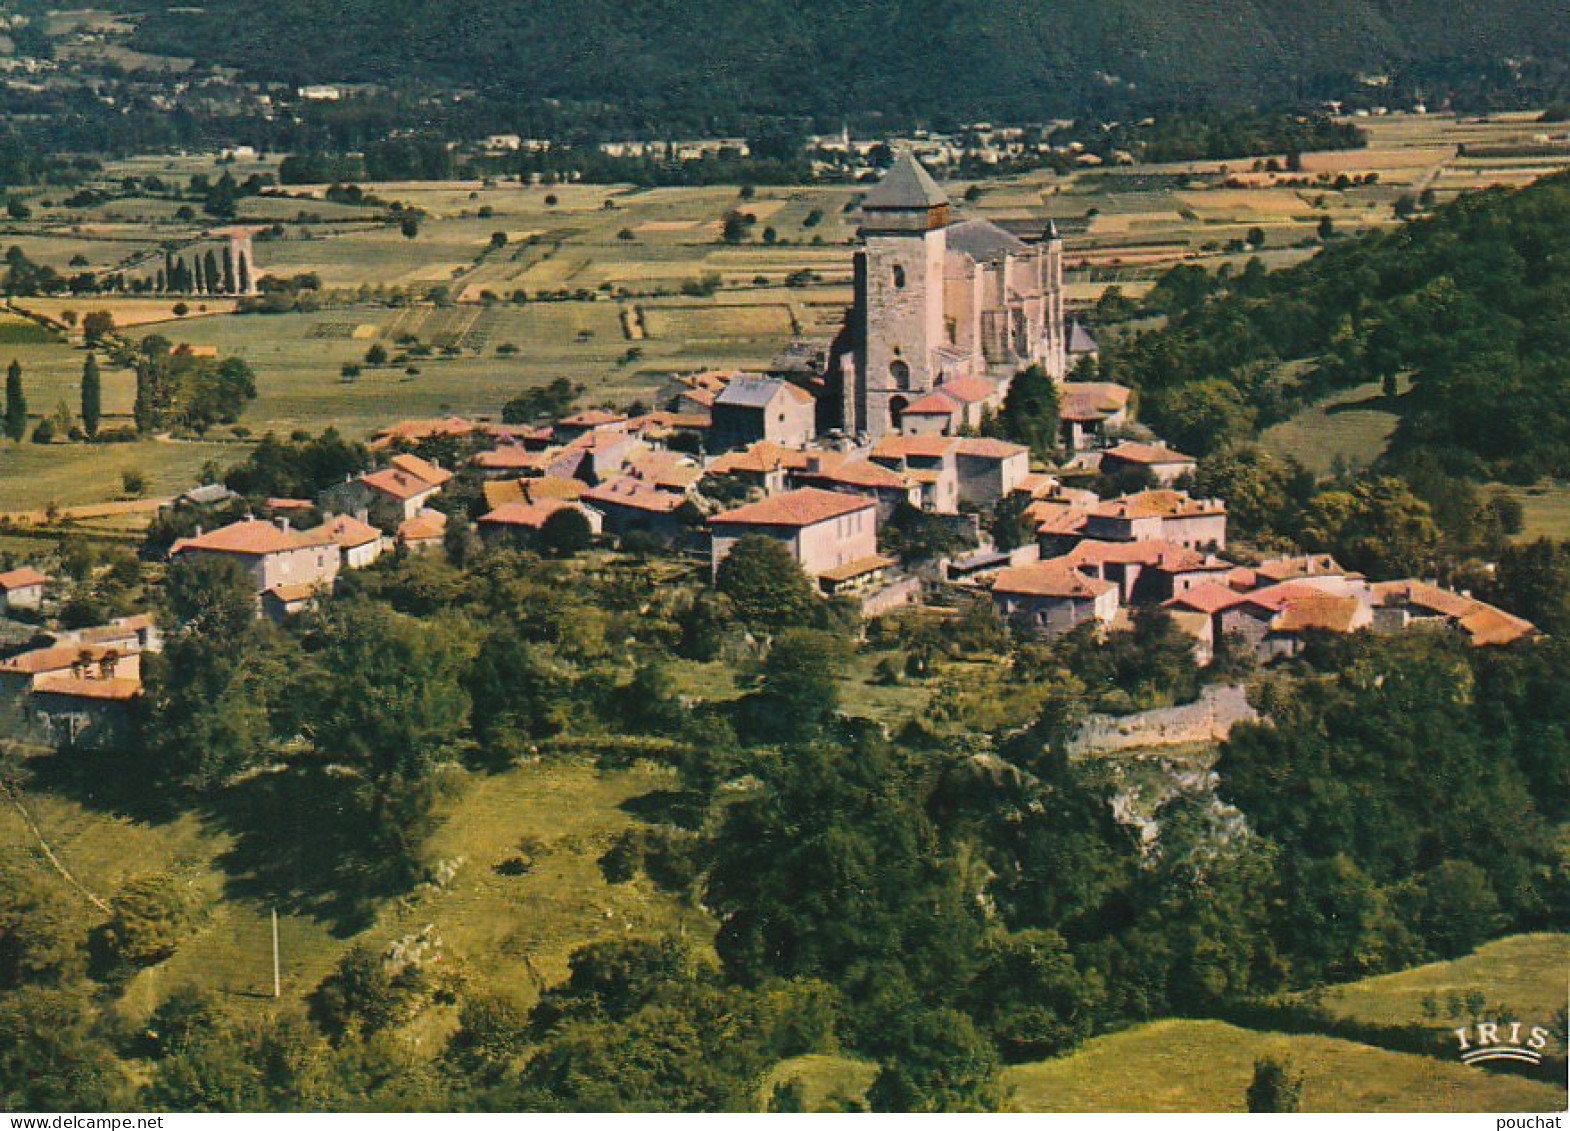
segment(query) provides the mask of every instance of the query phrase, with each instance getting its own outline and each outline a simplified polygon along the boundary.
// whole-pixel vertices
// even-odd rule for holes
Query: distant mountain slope
[[[1082,112],[1100,106],[1203,100],[1235,101],[1304,93],[1362,70],[1423,63],[1492,64],[1513,56],[1570,54],[1570,27],[1563,0],[1077,0],[347,0],[210,0],[199,9],[158,0],[121,0],[147,11],[140,45],[240,67],[254,76],[300,81],[432,80],[531,98],[553,97],[675,109],[833,115],[874,112],[1003,117]]]

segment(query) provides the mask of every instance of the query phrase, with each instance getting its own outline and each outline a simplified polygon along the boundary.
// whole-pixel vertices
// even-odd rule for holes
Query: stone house
[[[714,516],[708,521],[711,532],[711,565],[715,571],[741,538],[751,535],[762,535],[783,542],[806,574],[816,579],[839,568],[877,558],[877,503],[871,498],[808,487],[791,491]]]
[[[1226,507],[1221,500],[1196,499],[1179,490],[1149,490],[1107,501],[1090,509],[1084,529],[1085,537],[1105,541],[1162,541],[1197,550],[1224,550],[1226,545]]]
[[[387,466],[326,490],[320,500],[323,509],[334,514],[342,513],[351,514],[384,530],[393,530],[401,523],[420,514],[453,475],[438,465],[411,455],[394,456]]]
[[[816,435],[817,406],[815,398],[805,390],[786,380],[756,376],[736,376],[713,401],[708,439],[714,451],[736,450],[764,440],[794,449],[805,447]]]
[[[294,530],[286,520],[277,525],[252,518],[175,542],[170,551],[171,559],[192,556],[224,557],[237,562],[249,575],[258,594],[279,586],[309,585],[318,588],[331,587],[342,565],[342,551],[331,533],[324,526],[305,531]]]
[[[84,679],[71,676],[52,676],[38,682],[27,706],[32,731],[40,741],[62,748],[81,750],[112,750],[122,746],[131,736],[133,707],[143,693],[140,678],[119,677],[95,679]]]
[[[1132,390],[1112,382],[1069,382],[1060,386],[1060,443],[1069,453],[1084,451],[1100,445],[1109,434],[1127,425],[1131,418]]]
[[[879,523],[889,521],[901,503],[920,508],[921,488],[903,474],[867,459],[834,453],[810,452],[806,456],[806,466],[789,477],[793,485],[840,492],[868,497],[877,502]]]
[[[1104,542],[1086,539],[1057,560],[1088,575],[1116,582],[1125,604],[1150,604],[1163,602],[1193,587],[1222,578],[1234,567],[1230,562],[1164,541]]]
[[[0,573],[0,614],[15,610],[36,610],[40,608],[46,588],[52,579],[38,570],[28,567]]]
[[[1025,446],[993,438],[964,437],[957,441],[954,448],[958,495],[960,500],[985,508],[991,508],[1000,500],[1018,489],[1030,472],[1030,450]]]
[[[1088,576],[1061,562],[1039,562],[1002,569],[993,580],[990,593],[1001,617],[1043,636],[1056,636],[1087,623],[1094,623],[1104,627],[1112,623],[1119,609],[1118,585],[1114,582]]]
[[[978,376],[963,376],[947,380],[905,408],[901,421],[901,431],[908,435],[959,435],[961,431],[979,429],[987,412],[996,412],[1001,406],[1000,387],[997,382]]]
[[[959,478],[957,462],[957,438],[936,436],[907,436],[890,434],[881,438],[872,449],[870,457],[873,461],[893,470],[903,473],[920,488],[920,509],[934,513],[955,515],[959,509]]]
[[[322,527],[338,546],[342,555],[342,568],[351,570],[364,568],[374,563],[384,550],[384,537],[379,529],[349,515],[337,515],[330,518]]]
[[[603,483],[583,493],[580,500],[583,506],[599,514],[601,530],[620,537],[636,532],[648,533],[668,543],[679,541],[684,536],[683,507],[688,502],[684,495],[663,490],[630,475]]]
[[[1399,631],[1412,626],[1428,626],[1456,631],[1475,646],[1500,646],[1535,635],[1538,631],[1532,623],[1466,595],[1414,580],[1402,580],[1372,584],[1373,628],[1381,632]]]
[[[1160,487],[1170,487],[1179,480],[1193,473],[1198,463],[1194,458],[1162,445],[1123,441],[1101,454],[1100,470],[1103,474],[1112,475],[1137,470],[1147,471],[1153,482]]]
[[[479,518],[477,524],[481,537],[489,544],[509,544],[525,547],[534,546],[546,522],[553,514],[564,509],[574,510],[583,515],[592,533],[598,535],[603,529],[602,515],[592,509],[564,499],[543,499],[535,503],[519,502],[503,504]]]

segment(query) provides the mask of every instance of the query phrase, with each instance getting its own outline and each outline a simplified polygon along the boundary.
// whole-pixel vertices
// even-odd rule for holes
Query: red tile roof
[[[398,539],[406,544],[439,540],[444,536],[448,521],[448,517],[444,512],[427,509],[401,523],[398,530]]]
[[[1136,493],[1105,502],[1092,511],[1097,517],[1134,519],[1156,517],[1192,517],[1225,514],[1225,505],[1219,500],[1194,499],[1185,492],[1172,490],[1150,490]]]
[[[393,457],[389,462],[392,468],[422,480],[433,486],[442,486],[453,478],[452,473],[437,465],[413,455],[401,454]]]
[[[936,436],[909,436],[889,434],[879,439],[872,452],[874,458],[908,459],[912,457],[921,458],[940,458],[955,450],[956,438]]]
[[[1321,593],[1312,597],[1296,597],[1290,600],[1272,625],[1272,631],[1280,633],[1294,633],[1312,630],[1340,633],[1350,632],[1361,626],[1365,609],[1358,599],[1350,596],[1340,597]]]
[[[531,451],[516,445],[504,445],[492,450],[478,453],[470,461],[472,466],[487,470],[540,470],[549,465],[560,454],[550,450]]]
[[[238,522],[195,537],[177,540],[170,549],[171,556],[190,550],[251,556],[262,556],[328,544],[333,539],[323,526],[307,531],[286,530],[272,523],[251,519]]]
[[[758,441],[744,451],[726,453],[714,461],[707,470],[709,474],[719,475],[740,473],[763,474],[784,468],[798,470],[806,467],[808,458],[806,453],[796,449],[787,448],[769,441]]]
[[[971,458],[994,460],[1004,460],[1028,454],[1030,449],[1026,446],[990,437],[960,437],[957,442],[955,449],[959,455]]]
[[[1307,577],[1346,577],[1349,573],[1328,554],[1270,558],[1254,568],[1258,575],[1272,582],[1278,582]]]
[[[601,484],[583,493],[582,500],[587,503],[628,508],[661,514],[668,514],[679,508],[685,500],[684,496],[661,490],[648,483],[629,476],[625,476]]]
[[[558,510],[574,506],[570,502],[559,499],[550,499],[535,503],[507,503],[478,518],[480,526],[523,528],[539,530],[550,516]]]
[[[897,563],[895,559],[881,555],[873,555],[868,557],[862,558],[825,570],[819,575],[819,579],[833,583],[847,581],[888,568]]]
[[[20,589],[43,585],[48,583],[53,579],[30,566],[10,571],[0,574],[0,591],[8,592]]]
[[[864,510],[875,509],[877,503],[866,497],[812,488],[802,488],[737,508],[709,519],[711,525],[756,525],[794,527],[798,528],[810,526]]]
[[[1057,560],[1007,568],[998,573],[992,584],[992,591],[997,593],[1082,600],[1093,600],[1117,588],[1115,582],[1089,577]]]
[[[1227,586],[1212,582],[1206,581],[1190,587],[1167,602],[1167,607],[1186,608],[1209,614],[1214,614],[1243,602],[1246,597]]]
[[[382,534],[377,528],[349,515],[337,515],[324,524],[322,529],[343,549],[354,549],[379,540]]]
[[[996,383],[986,378],[977,376],[963,376],[948,380],[937,386],[936,391],[963,405],[980,403],[997,396],[998,387]]]
[[[1063,385],[1060,412],[1061,420],[1083,423],[1103,420],[1127,408],[1131,395],[1131,389],[1109,382],[1071,382]]]
[[[1102,454],[1103,458],[1140,465],[1183,464],[1196,464],[1195,458],[1167,447],[1130,441],[1124,441]]]
[[[898,491],[908,489],[908,483],[904,476],[884,466],[865,459],[853,458],[836,461],[824,460],[815,471],[809,463],[808,469],[798,473],[799,479],[841,484],[847,486]]]
[[[387,468],[364,475],[361,480],[366,486],[400,500],[407,500],[437,489],[436,485],[416,476],[394,468]]]
[[[1244,603],[1273,612],[1279,612],[1294,601],[1307,600],[1325,596],[1324,592],[1318,588],[1300,581],[1292,581],[1269,586],[1244,594]]]
[[[1083,529],[1088,513],[1084,508],[1075,505],[1054,500],[1039,500],[1028,507],[1025,513],[1027,518],[1034,523],[1038,534],[1073,534]]]
[[[596,428],[611,424],[622,423],[628,419],[625,413],[596,409],[588,409],[562,418],[558,424],[571,428]]]
[[[934,416],[949,417],[954,415],[962,405],[957,400],[947,396],[940,390],[934,390],[908,405],[905,409],[903,415],[908,416]]]
[[[83,643],[72,643],[52,646],[21,653],[0,662],[0,670],[17,674],[33,675],[70,670],[80,659],[95,664],[112,653],[119,657],[125,655],[120,650],[109,646]]]
[[[1230,564],[1214,558],[1208,558],[1199,552],[1162,540],[1147,540],[1128,542],[1109,542],[1086,539],[1082,541],[1059,560],[1076,567],[1109,564],[1136,564],[1172,572],[1189,572],[1208,568],[1221,572],[1231,568]]]

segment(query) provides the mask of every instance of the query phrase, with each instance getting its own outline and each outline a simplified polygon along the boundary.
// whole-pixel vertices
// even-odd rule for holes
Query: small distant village
[[[1422,577],[1374,582],[1323,554],[1271,557],[1229,551],[1227,501],[1193,493],[1195,460],[1141,426],[1130,388],[1075,377],[1099,351],[1092,329],[1067,315],[1060,236],[1051,225],[1029,240],[986,220],[967,219],[908,150],[863,201],[853,304],[833,341],[800,343],[766,372],[695,372],[674,377],[656,408],[633,412],[598,406],[522,423],[464,417],[391,421],[369,441],[378,465],[310,497],[245,500],[219,482],[194,486],[165,506],[192,532],[173,541],[167,559],[222,558],[238,563],[255,586],[258,615],[282,622],[307,610],[386,554],[442,554],[462,540],[536,550],[572,528],[597,543],[704,563],[712,576],[746,538],[781,543],[824,600],[849,600],[865,618],[912,606],[952,607],[964,596],[985,596],[1015,631],[1050,638],[1090,625],[1096,632],[1126,628],[1141,610],[1162,609],[1192,641],[1196,663],[1209,665],[1224,646],[1246,648],[1262,665],[1297,656],[1315,635],[1435,629],[1456,633],[1478,648],[1508,644],[1537,632],[1532,623]],[[58,629],[59,585],[35,563],[0,573],[0,622],[11,645],[0,654],[0,720],[22,739],[62,747],[113,748],[142,695],[141,657],[161,650],[163,629],[151,611],[84,628]],[[1058,398],[1057,462],[1047,465],[1028,446],[989,435],[1017,380],[1050,381]],[[438,505],[459,483],[477,487],[484,506],[473,516]],[[1023,537],[999,537],[1000,515],[1013,516]]]

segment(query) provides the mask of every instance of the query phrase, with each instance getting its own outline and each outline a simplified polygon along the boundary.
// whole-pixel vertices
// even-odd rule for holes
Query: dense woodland
[[[38,785],[156,823],[192,809],[233,834],[236,892],[294,889],[302,912],[347,929],[430,874],[424,846],[446,803],[476,778],[591,737],[605,766],[652,756],[675,769],[677,786],[599,861],[612,883],[639,876],[711,912],[715,939],[634,936],[593,943],[576,953],[570,978],[524,1009],[524,985],[464,973],[486,955],[451,956],[443,966],[391,965],[375,952],[352,948],[301,1011],[239,1024],[217,998],[179,990],[143,1029],[121,1030],[92,1003],[137,969],[167,957],[200,925],[204,910],[168,875],[130,884],[91,932],[63,892],[20,868],[0,874],[1,1079],[23,1107],[219,1109],[433,1107],[626,1110],[751,1108],[768,1066],[796,1053],[849,1051],[881,1065],[868,1103],[891,1110],[972,1110],[1000,1104],[999,1065],[1062,1053],[1106,1028],[1161,1015],[1228,1016],[1279,993],[1460,954],[1499,932],[1563,924],[1570,915],[1570,858],[1559,830],[1570,791],[1570,650],[1561,639],[1494,653],[1431,634],[1323,643],[1266,678],[1258,694],[1277,725],[1242,726],[1220,752],[1220,791],[1179,787],[1160,804],[1154,844],[1113,818],[1111,780],[1063,754],[1063,740],[1109,685],[1145,706],[1189,694],[1199,679],[1184,637],[1155,615],[1101,647],[1075,635],[1047,645],[1015,639],[983,602],[942,627],[908,613],[883,621],[861,642],[853,614],[819,600],[776,542],[738,546],[713,589],[659,579],[650,562],[449,548],[467,564],[400,555],[356,575],[333,602],[282,629],[254,619],[248,581],[219,563],[176,565],[165,587],[174,636],[151,669],[141,742],[112,756],[73,754],[34,765]],[[887,651],[894,669],[920,672],[947,656],[995,657],[982,685],[953,684],[895,734],[840,714],[836,674],[855,651]],[[740,699],[696,703],[675,691],[674,665],[717,658],[742,676]],[[432,1060],[393,1037],[401,1024],[441,1002],[457,1003],[461,1027]],[[318,457],[353,456],[329,438]]]
[[[1445,72],[1476,75],[1506,56],[1560,58],[1570,42],[1559,4],[1541,0],[1442,8],[1409,0],[1345,0],[1312,6],[1269,0],[1220,7],[1177,3],[913,2],[894,5],[759,2],[740,5],[688,0],[681,4],[567,0],[501,3],[362,0],[291,0],[263,5],[217,0],[199,8],[151,1],[138,41],[148,48],[220,62],[259,77],[297,82],[432,83],[528,105],[549,98],[642,110],[666,128],[735,112],[859,119],[871,113],[934,118],[1032,120],[1173,104],[1266,102],[1306,96],[1339,97],[1356,73],[1409,69],[1413,83],[1443,89]]]

